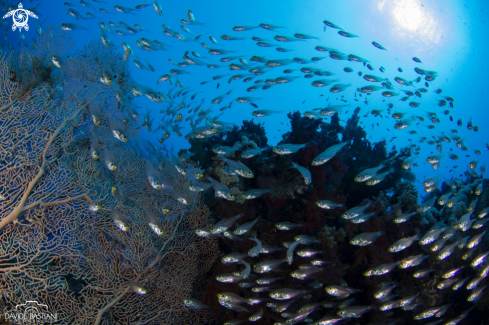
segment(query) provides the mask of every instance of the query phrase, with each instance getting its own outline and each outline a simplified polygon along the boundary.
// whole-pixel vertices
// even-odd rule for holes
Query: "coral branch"
[[[71,197],[66,199],[54,201],[52,202],[36,201],[23,208],[22,211],[23,212],[27,211],[40,205],[43,206],[51,206],[59,204],[63,204],[68,203],[72,201],[84,198],[88,201],[90,202],[92,201],[88,195],[86,194],[82,194],[74,197]]]

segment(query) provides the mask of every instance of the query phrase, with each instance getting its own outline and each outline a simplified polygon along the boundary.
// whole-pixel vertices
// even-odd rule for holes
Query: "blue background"
[[[156,86],[156,79],[176,67],[168,62],[168,58],[180,63],[185,50],[195,51],[207,57],[203,61],[224,64],[223,68],[211,70],[204,66],[190,66],[183,68],[192,74],[177,76],[184,86],[203,92],[206,101],[202,108],[214,107],[213,117],[219,113],[219,109],[240,96],[263,97],[255,103],[262,109],[280,110],[285,113],[297,110],[302,112],[333,104],[344,104],[339,99],[343,96],[351,106],[343,109],[339,117],[346,122],[356,106],[361,107],[361,121],[371,141],[390,140],[394,136],[398,137],[389,146],[395,145],[399,149],[417,141],[421,137],[437,136],[441,133],[450,134],[450,129],[457,129],[470,151],[463,152],[452,143],[443,143],[443,153],[452,151],[460,157],[456,162],[445,157],[440,168],[435,171],[424,161],[429,154],[437,152],[435,147],[424,143],[414,171],[420,180],[429,175],[441,174],[447,178],[458,177],[472,160],[480,160],[479,167],[487,161],[487,106],[485,97],[488,85],[487,41],[489,1],[419,1],[415,0],[281,1],[161,1],[164,11],[162,16],[157,15],[152,5],[132,15],[116,12],[112,5],[117,4],[131,7],[151,0],[109,2],[105,4],[88,1],[96,8],[104,7],[115,14],[106,14],[83,7],[73,0],[77,6],[73,8],[84,14],[88,11],[94,12],[104,23],[123,21],[131,25],[137,23],[149,30],[130,36],[108,35],[114,45],[122,51],[121,42],[127,42],[139,57],[146,59],[155,68],[155,72],[141,70],[128,61],[136,82],[163,91],[170,89],[168,82]],[[254,83],[240,80],[227,83],[229,76],[200,86],[201,81],[211,80],[211,76],[227,73],[234,75],[244,71],[230,71],[226,63],[219,62],[220,56],[211,56],[199,43],[203,41],[211,48],[220,48],[207,39],[210,34],[225,48],[235,51],[249,61],[252,55],[264,56],[269,59],[328,57],[319,62],[303,65],[297,64],[275,68],[254,80],[281,77],[284,69],[298,69],[309,66],[334,72],[340,83],[352,83],[352,87],[338,94],[329,93],[329,87],[318,88],[310,86],[312,81],[329,77],[303,78],[303,73],[298,70],[291,75],[302,76],[293,82],[249,93],[245,90]],[[372,84],[357,75],[358,71],[389,78],[398,92],[402,89],[414,91],[414,87],[401,86],[393,80],[396,75],[412,81],[418,76],[413,69],[417,66],[424,69],[437,71],[439,76],[428,88],[429,92],[420,99],[413,97],[404,102],[398,101],[401,96],[385,99],[379,91],[368,96],[369,104],[353,101],[356,88]],[[24,33],[28,45],[36,37],[35,24],[45,19],[44,25],[53,24],[58,27],[63,22],[79,24],[89,29],[68,32],[75,36],[78,48],[94,38],[99,39],[98,19],[78,21],[66,13],[64,1],[45,1],[38,7],[39,19],[29,18],[30,31]],[[395,119],[363,116],[373,109],[383,109],[386,116],[388,103],[394,103],[393,112],[406,112],[425,117],[426,121],[403,130],[394,130]],[[190,38],[180,27],[180,18],[186,19],[189,7],[204,26],[185,25],[196,35],[207,32],[199,41],[185,42],[162,34],[162,23]],[[290,128],[285,114],[278,114],[260,119],[265,125],[270,145],[275,145]],[[330,59],[327,53],[314,50],[317,45],[331,47],[347,54],[356,54],[370,61],[376,71],[370,71],[360,63]],[[252,119],[252,105],[235,102],[219,120],[241,124],[242,119]],[[172,47],[167,51],[148,52],[139,49],[134,41],[141,37],[160,40]],[[144,97],[136,98],[142,116],[147,108],[155,108],[152,114],[157,114],[153,127],[157,126],[164,115],[159,113],[167,104],[156,104]],[[285,43],[274,41],[272,37],[278,34],[290,36],[297,32],[317,36],[321,40]],[[269,23],[287,27],[274,32],[259,28],[244,32],[234,32],[230,29],[236,25],[255,25]],[[291,48],[293,52],[281,53],[272,48],[261,48],[251,40],[251,36],[263,37],[282,47]],[[435,106],[435,100],[442,99],[432,91],[438,88],[444,89],[442,95],[455,97],[454,108]],[[345,38],[337,34],[337,30],[328,27],[324,32],[324,18],[361,37]],[[190,146],[183,138],[172,134],[166,143],[174,147],[174,152]],[[14,48],[23,45],[18,32],[9,30],[6,37]],[[441,121],[433,130],[428,129],[427,111],[436,112]],[[237,88],[219,105],[210,105],[210,100],[237,86]],[[246,41],[226,41],[219,39],[222,34],[245,37]],[[163,135],[161,130],[154,134],[143,130],[143,136],[154,142]],[[478,133],[467,130],[466,125],[470,117],[480,129]],[[372,40],[381,43],[388,51],[382,51],[371,45]],[[407,105],[411,100],[423,103],[419,108],[412,108]],[[24,8],[28,9],[38,3],[23,1]],[[191,131],[188,123],[184,122],[183,135]],[[347,65],[356,71],[349,74],[342,71]],[[482,156],[476,156],[470,148],[482,150]],[[424,63],[418,64],[412,60],[413,56],[419,57]],[[464,126],[457,127],[456,122],[461,117]],[[450,115],[441,114],[444,109],[450,109]],[[192,108],[201,102],[198,95]],[[378,70],[379,66],[385,67],[385,74]],[[181,111],[187,117],[188,108]],[[415,129],[418,134],[407,134]],[[402,66],[403,74],[396,71]],[[415,87],[424,87],[422,82]]]

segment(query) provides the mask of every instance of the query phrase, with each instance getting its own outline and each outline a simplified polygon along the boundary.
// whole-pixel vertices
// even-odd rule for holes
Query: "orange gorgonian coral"
[[[186,192],[187,180],[163,157],[161,148],[144,149],[139,146],[137,125],[141,125],[126,93],[121,105],[121,94],[127,91],[128,72],[120,52],[104,48],[96,41],[69,57],[65,57],[57,32],[44,32],[44,44],[52,37],[57,37],[57,48],[37,47],[32,52],[24,51],[19,57],[5,56],[0,58],[0,259],[0,303],[7,313],[15,311],[15,306],[32,300],[47,305],[61,324],[203,324],[212,320],[212,312],[190,310],[181,302],[186,298],[199,298],[206,282],[204,275],[214,263],[218,253],[217,241],[201,239],[194,234],[195,228],[206,226],[209,213],[200,195]],[[184,197],[187,204],[182,204],[171,189],[155,190],[149,182],[144,168],[147,164],[152,164],[165,182]],[[99,80],[103,64],[109,66],[118,77],[113,86],[104,85]],[[115,139],[108,118],[115,120],[129,139],[129,144]],[[90,104],[101,108],[100,124],[96,126],[91,122]],[[123,215],[127,227],[124,232],[115,224],[111,210]],[[54,68],[48,55],[50,51],[64,60],[62,69]],[[118,169],[110,171],[102,158],[109,151]],[[50,72],[35,82],[28,77],[40,68]],[[90,143],[95,141],[101,158],[93,159]],[[155,232],[149,221],[158,225],[161,232]],[[18,69],[31,69],[28,74]],[[12,79],[12,71],[20,78]]]

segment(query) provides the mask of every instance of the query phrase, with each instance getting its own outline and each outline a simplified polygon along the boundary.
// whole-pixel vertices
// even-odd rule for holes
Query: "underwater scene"
[[[174,325],[301,324],[375,324],[380,325],[489,324],[489,183],[484,172],[489,161],[488,102],[489,69],[488,58],[489,2],[482,0],[306,0],[231,1],[95,0],[0,0],[2,12],[0,61],[0,324],[170,324]]]

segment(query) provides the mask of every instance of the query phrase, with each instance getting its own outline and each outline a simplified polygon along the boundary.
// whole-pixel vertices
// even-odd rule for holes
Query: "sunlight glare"
[[[393,14],[398,23],[403,27],[411,31],[415,31],[425,22],[427,18],[422,10],[422,8],[417,1],[407,0],[399,2],[393,11]]]
[[[433,43],[439,42],[441,38],[441,30],[439,25],[432,13],[427,7],[426,9],[419,0],[380,0],[377,5],[380,12],[391,13],[397,25],[397,35],[403,38],[419,37],[422,42]]]

